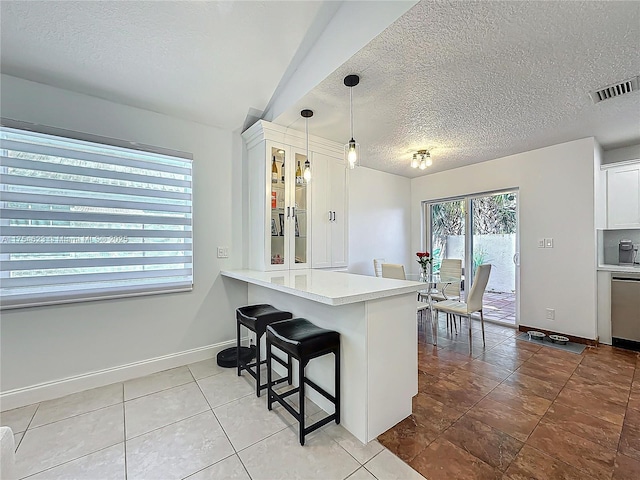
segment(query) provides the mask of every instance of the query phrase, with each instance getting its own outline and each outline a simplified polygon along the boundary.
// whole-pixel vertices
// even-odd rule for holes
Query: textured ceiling
[[[317,15],[322,2],[255,1],[248,2],[236,1],[3,1],[0,16],[2,73],[154,111],[225,128],[237,128],[242,125],[249,108],[264,109]]]
[[[309,124],[310,133],[342,142],[349,140],[348,89],[343,83],[344,76],[353,73],[361,75],[361,84],[353,88],[355,137],[361,145],[361,159],[364,166],[409,177],[419,176],[593,135],[606,149],[640,141],[640,91],[594,105],[588,95],[590,91],[640,74],[640,2],[515,2],[422,2],[415,6],[328,77],[294,106],[275,120],[279,124],[303,128],[299,113],[302,108],[311,108],[315,113]],[[409,168],[411,154],[421,148],[431,149],[434,165],[425,171]]]

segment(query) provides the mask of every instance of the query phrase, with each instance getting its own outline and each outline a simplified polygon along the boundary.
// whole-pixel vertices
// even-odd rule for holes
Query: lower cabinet
[[[311,256],[312,268],[348,267],[348,223],[347,170],[343,160],[318,153],[313,151],[312,158],[313,172],[311,194],[311,219],[312,229]]]

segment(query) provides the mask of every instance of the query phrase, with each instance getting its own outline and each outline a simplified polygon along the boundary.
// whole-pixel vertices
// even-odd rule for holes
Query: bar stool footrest
[[[331,422],[336,420],[336,414],[334,413],[335,414],[331,414],[324,418],[305,428],[304,430],[304,434],[306,435],[314,431]]]
[[[276,402],[280,404],[286,410],[299,422],[301,421],[301,417],[299,412],[294,409],[288,402],[284,400],[285,397],[298,392],[299,388],[294,389],[290,390],[281,395],[272,391],[267,393],[273,396],[272,402]]]
[[[257,361],[252,363],[247,364],[245,363],[241,363],[240,366],[241,370],[245,370],[246,371],[253,376],[254,379],[257,379],[257,375],[255,371],[251,369],[256,369],[256,365]],[[260,365],[266,364],[266,360],[260,361]]]
[[[330,394],[325,390],[312,381],[305,377],[304,382],[311,387],[316,391],[321,394],[321,395],[335,404],[336,400],[336,398]]]

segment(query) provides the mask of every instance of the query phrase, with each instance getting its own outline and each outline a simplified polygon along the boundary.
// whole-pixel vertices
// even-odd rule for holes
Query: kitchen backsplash
[[[637,249],[640,245],[640,229],[630,229],[626,230],[603,230],[603,254],[604,264],[617,265],[618,263],[618,249],[620,240],[631,240]],[[640,252],[635,260],[640,262]]]

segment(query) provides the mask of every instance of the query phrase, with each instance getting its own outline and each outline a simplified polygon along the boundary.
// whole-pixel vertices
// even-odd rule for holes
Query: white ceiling
[[[263,110],[280,96],[289,107],[274,122],[303,130],[299,112],[303,107],[315,110],[309,132],[341,142],[349,140],[348,89],[342,83],[345,74],[361,74],[361,84],[354,88],[355,137],[362,146],[363,166],[412,177],[593,135],[607,148],[640,142],[640,92],[594,105],[588,95],[588,91],[640,74],[640,2],[507,1],[501,2],[420,2],[359,51],[354,45],[367,43],[367,30],[379,16],[376,34],[408,8],[398,2],[218,1],[2,1],[0,21],[2,73],[186,119],[230,129],[241,127],[250,109]],[[424,172],[408,167],[412,152],[424,148],[431,149],[434,165]],[[335,28],[349,8],[363,13],[349,15],[350,35],[338,37]],[[314,80],[306,70],[301,81],[295,77],[308,52],[306,60],[323,74]],[[320,82],[339,63],[334,62],[353,50],[358,52]],[[357,25],[367,11],[370,18]]]
[[[264,109],[308,31],[319,14],[323,2],[245,1],[3,1],[0,20],[2,73],[170,115],[224,128],[236,129],[241,126],[250,108]]]
[[[361,84],[353,88],[355,137],[361,145],[361,159],[364,166],[409,177],[423,175],[593,135],[606,149],[640,142],[640,91],[594,105],[587,92],[640,74],[640,2],[515,2],[439,2],[423,1],[411,9],[277,119],[275,123],[302,128],[300,109],[311,108],[315,113],[308,126],[312,134],[342,142],[349,140],[348,89],[342,82],[345,75],[355,73],[361,75]],[[409,163],[413,152],[423,148],[431,149],[434,165],[425,171],[411,169]]]

